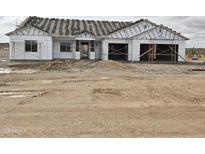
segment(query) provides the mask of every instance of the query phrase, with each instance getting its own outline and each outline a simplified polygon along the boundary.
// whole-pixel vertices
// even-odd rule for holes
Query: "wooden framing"
[[[148,44],[149,47],[148,50],[143,53],[139,56],[139,58],[147,54],[148,56],[148,62],[154,62],[157,57],[157,55],[170,55],[171,57],[171,61],[172,63],[176,63],[177,61],[177,56],[179,55],[177,51],[177,44],[172,44],[168,45],[169,49],[167,50],[162,50],[158,48],[157,49],[157,44]],[[157,54],[157,51],[161,51],[159,52]],[[167,53],[170,51],[172,53]],[[182,57],[181,57],[181,58],[185,59]]]
[[[125,49],[125,47],[118,49],[116,49],[109,47],[114,50],[112,51],[114,52],[109,52],[109,54],[113,54],[124,55],[128,55],[128,53],[122,52],[117,52],[121,50],[121,49]]]
[[[182,58],[184,61],[187,62],[186,59],[184,58],[181,55],[177,53],[177,51],[176,51],[176,47],[173,48],[169,46],[169,47],[172,51],[174,51],[175,58],[178,55],[179,57]],[[175,59],[176,59],[176,58]]]

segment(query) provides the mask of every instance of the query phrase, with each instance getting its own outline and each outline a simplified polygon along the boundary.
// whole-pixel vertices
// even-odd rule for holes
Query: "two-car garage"
[[[179,48],[177,44],[140,44],[139,54],[138,56],[140,61],[143,62],[161,62],[174,63],[178,62],[178,48]],[[108,46],[108,58],[109,60],[124,61],[128,61],[128,43],[109,43]]]

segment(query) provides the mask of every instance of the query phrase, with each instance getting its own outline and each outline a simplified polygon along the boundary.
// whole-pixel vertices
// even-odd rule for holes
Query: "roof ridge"
[[[108,35],[112,33],[114,33],[125,28],[132,26],[143,21],[145,21],[145,19],[141,19],[139,20],[138,20],[134,22],[132,22],[132,23],[122,27],[113,31],[109,33],[108,34]]]
[[[108,22],[112,22],[121,23],[119,22],[128,23],[133,23],[139,20],[133,21],[122,21],[116,20],[118,21],[112,20],[97,20],[93,19],[95,20],[91,19],[93,20],[89,19],[84,20],[86,19],[69,18],[60,18],[46,17],[33,16],[29,16],[29,17],[26,18],[35,18],[44,19],[48,18],[46,19],[57,20],[73,20],[77,21],[75,20],[82,21],[93,21]],[[143,19],[138,19],[141,20]]]

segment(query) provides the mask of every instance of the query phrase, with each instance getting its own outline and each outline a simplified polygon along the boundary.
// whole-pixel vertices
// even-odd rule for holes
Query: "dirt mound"
[[[99,61],[97,62],[95,67],[97,68],[110,69],[117,69],[115,70],[120,69],[118,70],[123,69],[132,69],[133,67],[128,65],[128,64],[120,62],[109,60],[107,61]]]
[[[48,62],[46,63],[41,65],[40,68],[42,70],[52,70],[61,69],[65,67],[65,62],[63,61],[50,61],[52,62]]]
[[[95,67],[95,68],[112,69],[120,70],[125,69],[129,69],[133,68],[133,67],[125,63],[110,60],[106,61],[99,61],[95,63],[91,61],[87,60],[55,60],[56,61],[51,61],[41,65],[40,68],[42,70],[62,70],[75,68],[82,69],[87,68],[91,68]]]
[[[82,60],[54,60],[56,61],[51,61],[41,65],[40,68],[42,70],[64,70],[74,68],[87,68],[91,67],[91,62]]]
[[[99,69],[97,68],[106,69],[125,70],[134,68],[134,67],[126,63],[109,60],[107,61],[98,61],[96,62],[88,60],[52,60],[54,61],[50,61],[41,63],[32,63],[34,62],[28,63],[17,63],[9,64],[9,67],[15,69],[39,69],[44,71],[55,70],[59,70],[76,69],[85,69],[94,68]]]
[[[95,94],[99,94],[112,95],[118,95],[119,96],[120,95],[120,91],[116,89],[108,88],[105,89],[101,88],[96,88],[98,89],[94,89],[93,92]]]

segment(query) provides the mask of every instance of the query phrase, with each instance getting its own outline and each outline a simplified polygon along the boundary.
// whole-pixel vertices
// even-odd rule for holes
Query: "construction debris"
[[[205,71],[205,68],[195,68],[193,69],[191,70],[193,71]]]

